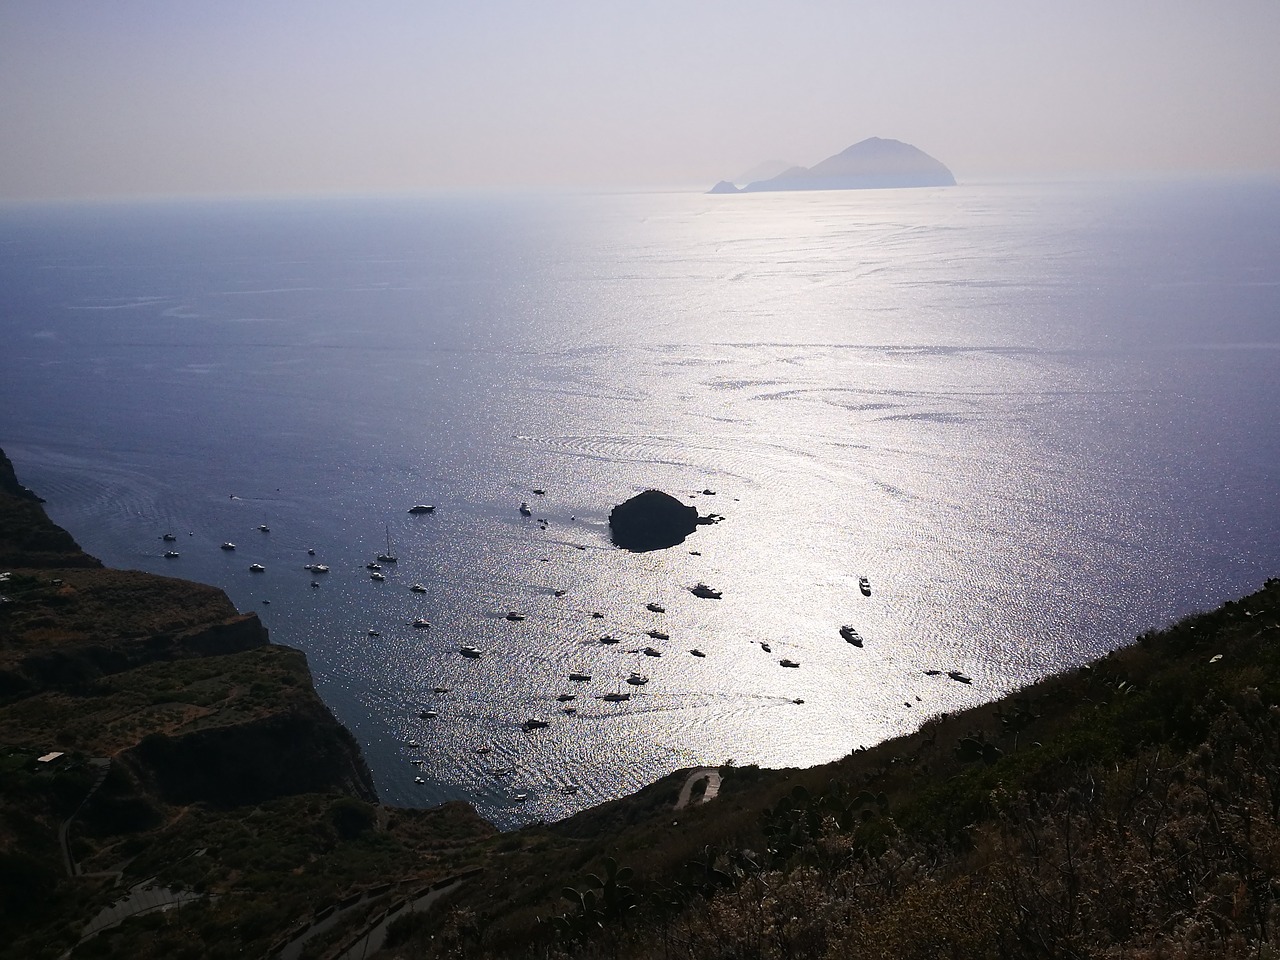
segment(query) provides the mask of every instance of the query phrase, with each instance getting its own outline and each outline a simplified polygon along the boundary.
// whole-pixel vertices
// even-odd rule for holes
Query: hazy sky
[[[841,2],[556,2],[432,2],[428,0],[0,0],[0,198],[199,194],[358,193],[486,186],[704,187],[773,158],[810,165],[868,135],[906,140],[944,161],[960,179],[1011,176],[1280,170],[1280,0],[845,0]]]

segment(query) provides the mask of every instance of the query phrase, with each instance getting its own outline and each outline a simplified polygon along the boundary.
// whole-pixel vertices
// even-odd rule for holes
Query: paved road
[[[673,809],[680,810],[689,804],[694,785],[705,778],[707,785],[701,799],[703,803],[709,802],[717,796],[721,783],[721,776],[717,768],[703,768],[693,770],[685,782]]]

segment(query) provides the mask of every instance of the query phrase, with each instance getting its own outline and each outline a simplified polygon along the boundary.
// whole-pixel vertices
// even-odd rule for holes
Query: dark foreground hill
[[[423,812],[379,807],[354,744],[316,699],[301,653],[268,644],[257,618],[237,615],[220,591],[167,578],[87,567],[12,567],[0,590],[0,903],[0,957],[399,957],[781,958],[1256,957],[1272,955],[1280,908],[1280,579],[1249,597],[1150,634],[1090,667],[1046,680],[993,705],[929,720],[919,732],[821,767],[797,771],[728,767],[693,778],[688,770],[558,823],[498,834],[461,803]],[[11,529],[17,494],[0,490],[0,530]],[[42,526],[33,542],[55,544],[56,533]],[[26,511],[25,523],[52,524]]]

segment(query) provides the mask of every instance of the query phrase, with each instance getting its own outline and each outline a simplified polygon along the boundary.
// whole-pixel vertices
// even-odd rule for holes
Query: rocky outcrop
[[[41,506],[42,500],[18,481],[11,463],[0,450],[0,570],[18,566],[32,568],[60,568],[101,567],[100,561],[84,553],[68,532],[50,521]]]
[[[701,517],[693,506],[683,504],[672,496],[656,489],[648,489],[614,507],[609,516],[611,538],[615,545],[636,552],[644,552],[672,547],[680,543],[701,524],[711,523],[720,518],[713,516]]]
[[[239,724],[194,730],[175,737],[159,732],[146,737],[120,757],[148,789],[166,803],[178,805],[199,802],[224,807],[258,804],[279,797],[305,793],[344,793],[370,802],[377,799],[372,777],[351,734],[318,701]]]

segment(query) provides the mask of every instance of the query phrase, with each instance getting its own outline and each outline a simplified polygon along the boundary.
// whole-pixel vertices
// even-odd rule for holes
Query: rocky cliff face
[[[0,451],[0,567],[6,575],[0,593],[0,748],[22,743],[118,758],[154,798],[169,804],[207,803],[223,806],[260,803],[276,797],[313,792],[338,792],[366,800],[376,799],[372,779],[355,741],[315,694],[302,652],[272,645],[256,614],[240,615],[223,592],[209,586],[132,571],[106,570],[46,517],[37,497],[19,483],[9,462]]]

